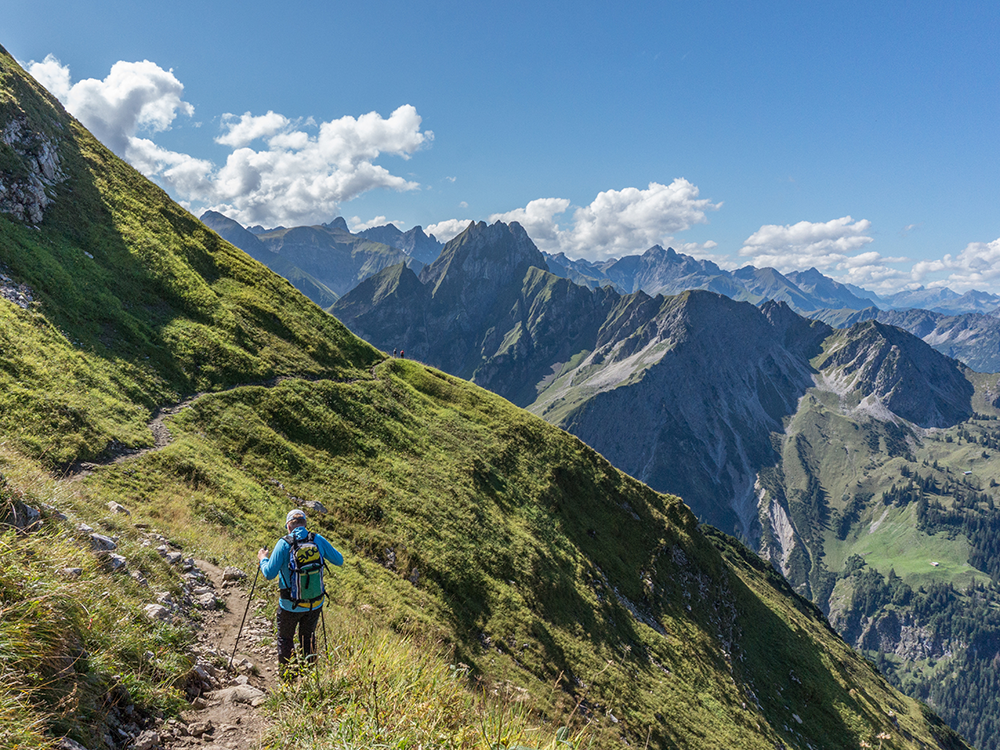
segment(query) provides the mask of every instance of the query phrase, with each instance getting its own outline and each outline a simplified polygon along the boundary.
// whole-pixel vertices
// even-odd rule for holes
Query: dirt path
[[[272,620],[258,586],[254,601],[246,608],[252,580],[244,580],[236,584],[226,580],[226,571],[199,559],[195,564],[206,576],[220,605],[216,610],[207,612],[198,635],[196,673],[204,674],[203,688],[211,687],[193,699],[191,709],[183,712],[180,720],[171,720],[159,727],[162,746],[167,750],[181,750],[185,748],[220,748],[246,750],[260,746],[260,739],[268,724],[259,707],[276,684],[274,669],[276,661]],[[247,615],[231,670],[226,670],[245,611]]]
[[[78,461],[71,464],[63,470],[62,477],[67,480],[74,481],[82,479],[101,467],[117,464],[163,448],[170,444],[173,438],[165,423],[166,419],[176,415],[203,397],[217,395],[242,387],[261,387],[272,388],[286,380],[293,379],[309,379],[290,376],[280,376],[269,381],[258,382],[236,385],[217,392],[199,392],[178,403],[158,408],[147,425],[153,436],[154,442],[153,446],[142,448],[131,448],[118,444],[114,439],[105,450],[103,456],[92,461]],[[316,382],[336,382],[342,384],[360,383],[362,379],[339,381],[328,379],[310,379]],[[376,368],[390,358],[386,357],[371,366],[370,371],[372,381],[377,380]]]

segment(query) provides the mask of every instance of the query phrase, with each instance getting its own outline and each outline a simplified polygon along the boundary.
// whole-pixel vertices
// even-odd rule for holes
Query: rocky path
[[[268,723],[259,708],[275,685],[274,665],[276,661],[270,612],[265,611],[265,600],[256,596],[247,608],[252,581],[244,580],[238,584],[226,579],[234,577],[232,569],[223,570],[206,561],[199,561],[195,564],[207,577],[206,586],[214,590],[218,609],[206,612],[196,649],[197,661],[191,685],[194,692],[191,708],[183,712],[180,719],[168,720],[159,727],[160,746],[168,750],[182,750],[188,748],[249,749],[261,746],[261,737]],[[231,670],[227,669],[245,611],[247,615]]]

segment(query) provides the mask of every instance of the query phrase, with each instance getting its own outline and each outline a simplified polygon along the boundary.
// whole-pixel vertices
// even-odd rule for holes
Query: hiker
[[[296,626],[299,634],[299,656],[311,664],[315,661],[316,646],[315,631],[321,615],[323,602],[326,595],[323,580],[323,571],[328,562],[341,567],[344,557],[323,536],[308,531],[306,527],[306,514],[300,509],[292,509],[286,516],[287,535],[278,540],[269,558],[265,547],[258,551],[260,570],[269,581],[278,576],[280,596],[276,617],[279,675],[282,679],[288,679],[287,665],[292,655]]]
[[[397,356],[397,349],[394,348],[393,353],[393,358],[396,358]]]
[[[400,350],[399,358],[405,359],[405,352],[402,350]]]

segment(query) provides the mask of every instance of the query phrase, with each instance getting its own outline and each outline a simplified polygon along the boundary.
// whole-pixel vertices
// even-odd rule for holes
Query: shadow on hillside
[[[821,746],[834,737],[848,745],[858,724],[849,725],[843,713],[845,709],[858,715],[871,727],[878,727],[886,721],[872,690],[889,692],[888,685],[875,668],[843,643],[816,606],[793,591],[786,580],[765,562],[734,540],[724,538],[714,529],[706,529],[706,535],[734,567],[766,582],[758,596],[737,574],[729,577],[738,613],[736,627],[743,658],[733,658],[734,677],[752,690],[762,712],[773,729],[788,727],[799,737],[804,735]],[[815,637],[810,629],[785,620],[764,602],[773,594],[775,607],[780,608],[786,603],[797,609],[797,617],[814,621],[820,637]],[[836,648],[841,648],[849,658],[837,659]],[[824,654],[823,635],[829,644]]]

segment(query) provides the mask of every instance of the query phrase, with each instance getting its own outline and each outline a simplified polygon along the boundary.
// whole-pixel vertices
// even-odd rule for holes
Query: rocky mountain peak
[[[810,320],[799,315],[784,301],[766,300],[759,307],[760,311],[773,327],[786,348],[809,358],[819,353],[822,340],[833,331],[831,327],[818,321]]]
[[[522,278],[526,270],[532,266],[548,269],[544,257],[534,244],[521,225],[514,221],[509,224],[497,221],[493,225],[472,222],[466,230],[446,244],[439,257],[422,271],[420,277],[422,283],[431,285],[435,294],[446,288],[464,287],[474,282],[481,292],[488,294]]]
[[[861,407],[871,408],[874,415],[879,416],[879,406],[884,407],[894,414],[922,427],[947,427],[969,418],[973,412],[971,401],[974,390],[958,362],[941,354],[915,336],[901,329],[872,320],[856,324],[846,332],[818,368],[827,375],[835,374],[846,379],[849,389],[861,397]]]
[[[340,215],[329,222],[321,225],[322,226],[327,229],[337,231],[349,232],[349,229],[345,219]]]

